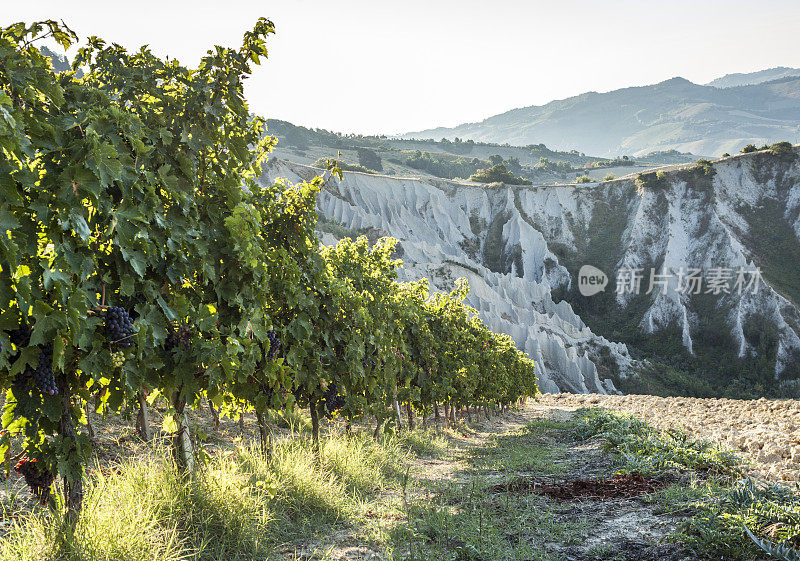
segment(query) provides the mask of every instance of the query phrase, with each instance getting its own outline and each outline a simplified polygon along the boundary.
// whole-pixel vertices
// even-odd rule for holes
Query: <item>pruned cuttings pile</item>
[[[587,480],[575,480],[549,484],[530,479],[523,479],[512,481],[507,484],[500,484],[492,486],[491,490],[495,492],[513,492],[520,493],[529,492],[548,496],[560,501],[564,501],[588,498],[603,500],[607,499],[630,498],[652,493],[666,485],[663,480],[651,478],[647,478],[638,473],[618,474],[610,479],[597,481]]]

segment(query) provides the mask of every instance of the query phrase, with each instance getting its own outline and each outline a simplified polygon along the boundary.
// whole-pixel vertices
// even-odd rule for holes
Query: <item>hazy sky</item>
[[[512,108],[539,104],[589,91],[607,91],[623,87],[653,83],[679,75],[700,84],[727,73],[752,71],[775,66],[800,66],[800,0],[562,0],[540,1],[405,0],[401,2],[358,0],[321,1],[293,0],[96,1],[0,0],[0,26],[21,20],[62,19],[81,36],[96,35],[132,48],[148,43],[154,51],[193,65],[212,43],[237,47],[242,33],[261,15],[273,19],[278,33],[269,40],[270,56],[246,85],[252,110],[265,116],[342,132],[393,133],[479,120]]]

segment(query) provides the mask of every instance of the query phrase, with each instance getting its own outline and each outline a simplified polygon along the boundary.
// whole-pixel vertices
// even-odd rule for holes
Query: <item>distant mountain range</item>
[[[785,67],[777,67],[750,73],[738,73],[728,74],[720,78],[714,80],[704,85],[720,88],[725,88],[749,85],[753,85],[784,78],[800,76],[800,69]]]
[[[437,128],[403,134],[402,138],[428,139],[457,138],[522,146],[543,143],[553,149],[579,151],[603,156],[636,155],[658,150],[675,150],[710,156],[736,152],[748,144],[762,145],[784,140],[796,143],[800,141],[800,69],[780,67],[747,74],[730,74],[704,85],[695,84],[683,78],[673,78],[654,85],[626,88],[604,93],[590,92],[544,105],[515,109],[486,119],[478,123],[468,123],[450,128]]]

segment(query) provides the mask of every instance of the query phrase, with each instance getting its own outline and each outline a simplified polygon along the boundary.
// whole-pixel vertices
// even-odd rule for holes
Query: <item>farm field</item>
[[[771,481],[800,482],[800,402],[791,399],[769,400],[763,398],[758,400],[708,399],[678,397],[667,398],[645,395],[606,395],[544,394],[538,398],[540,403],[560,407],[582,407],[591,406],[606,407],[620,412],[632,414],[663,430],[677,429],[685,432],[694,438],[712,441],[721,448],[734,451],[747,462],[749,472],[755,477]]]
[[[592,396],[544,396],[503,414],[457,421],[449,427],[430,425],[373,440],[370,426],[355,425],[348,436],[342,420],[323,421],[320,462],[315,462],[308,413],[273,417],[274,441],[271,461],[260,455],[256,420],[248,415],[241,423],[223,418],[217,427],[207,407],[191,413],[189,422],[204,443],[202,468],[185,480],[170,463],[158,434],[152,443],[141,442],[130,427],[115,420],[90,419],[96,431],[94,468],[90,468],[85,514],[73,537],[48,541],[59,519],[28,500],[22,482],[12,475],[4,501],[2,559],[498,559],[586,560],[707,559],[725,553],[732,559],[758,559],[759,551],[736,525],[703,505],[722,501],[742,485],[743,466],[732,455],[656,432],[646,438],[661,448],[647,450],[635,444],[649,430],[632,419],[600,408]],[[164,411],[154,407],[151,421],[157,426]],[[605,402],[620,412],[628,407]]]

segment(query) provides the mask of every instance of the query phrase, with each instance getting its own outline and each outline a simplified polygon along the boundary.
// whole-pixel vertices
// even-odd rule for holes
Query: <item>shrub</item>
[[[540,157],[539,162],[534,167],[545,171],[560,172],[560,173],[573,171],[577,170],[568,161],[560,161],[554,162],[545,157]]]
[[[514,185],[531,185],[530,181],[520,177],[516,176],[507,169],[503,163],[494,165],[490,168],[482,169],[469,177],[469,180],[482,183],[493,183],[497,182]]]
[[[583,175],[576,178],[575,182],[581,184],[585,183],[589,183],[593,181],[592,178],[587,175]]]
[[[615,179],[615,175],[611,173],[610,173],[603,177],[604,182],[605,181],[611,181]]]
[[[583,440],[599,436],[605,439],[605,448],[620,454],[625,463],[619,472],[636,472],[648,475],[653,475],[669,471],[683,472],[691,470],[728,477],[735,477],[742,474],[741,461],[734,455],[729,452],[716,448],[710,442],[691,439],[688,435],[678,430],[660,431],[645,422],[630,415],[618,414],[607,410],[593,409],[581,411],[575,433],[577,437]]]
[[[715,173],[713,165],[709,160],[705,159],[698,159],[695,164],[690,170],[696,171],[705,176],[712,177]],[[664,173],[663,171],[657,173]]]
[[[751,144],[749,144],[742,148],[741,153],[747,153],[756,152],[758,149],[755,145]]]
[[[366,169],[373,170],[382,171],[383,169],[381,158],[375,151],[365,148],[358,148],[357,151],[359,165]]]
[[[770,150],[773,155],[783,158],[790,158],[794,156],[794,152],[793,147],[791,143],[787,141],[775,143],[770,146]]]
[[[667,174],[663,170],[656,172],[641,173],[637,176],[636,183],[637,187],[640,194],[647,190],[654,191],[660,189],[665,189],[668,187]]]
[[[331,169],[334,167],[338,167],[343,171],[362,172],[360,173],[377,174],[376,170],[368,169],[360,165],[352,164],[342,161],[338,161],[333,158],[318,158],[311,166],[323,169]]]
[[[468,177],[488,165],[488,161],[476,158],[454,157],[446,155],[434,154],[427,152],[416,151],[411,156],[406,159],[405,164],[410,167],[424,171],[438,177],[450,179],[458,177]]]

